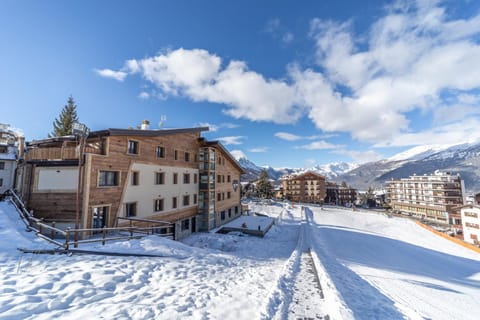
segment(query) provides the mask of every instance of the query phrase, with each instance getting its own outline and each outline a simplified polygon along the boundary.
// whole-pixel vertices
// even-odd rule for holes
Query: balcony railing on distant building
[[[33,148],[27,151],[25,155],[25,161],[44,160],[74,160],[78,159],[78,148],[74,147],[50,147],[48,148]],[[102,150],[97,148],[87,146],[85,149],[85,153],[102,154]]]

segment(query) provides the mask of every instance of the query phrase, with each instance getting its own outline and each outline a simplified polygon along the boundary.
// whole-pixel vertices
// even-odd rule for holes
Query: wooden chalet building
[[[285,177],[283,180],[284,188],[284,192],[285,198],[291,201],[295,202],[318,203],[323,204],[326,194],[326,181],[325,177],[321,175],[314,172],[309,171],[299,175]]]
[[[75,136],[56,137],[28,143],[21,174],[23,181],[20,193],[28,209],[33,211],[35,217],[42,218],[47,222],[55,221],[57,226],[74,227],[76,220],[77,189],[79,189],[79,228],[95,228],[112,227],[128,223],[124,218],[165,221],[175,224],[175,238],[179,239],[199,230],[209,230],[241,214],[240,191],[232,182],[239,182],[243,170],[219,142],[207,142],[201,136],[201,131],[208,131],[207,127],[179,129],[149,130],[146,120],[140,129],[107,129],[89,133],[85,143],[84,154],[79,164],[79,144]],[[212,175],[222,175],[221,182],[209,185],[207,189],[201,189],[205,173]],[[221,164],[208,167],[205,172],[205,157],[221,158]],[[209,202],[209,212],[204,211],[205,200]],[[213,220],[210,214],[213,209]]]

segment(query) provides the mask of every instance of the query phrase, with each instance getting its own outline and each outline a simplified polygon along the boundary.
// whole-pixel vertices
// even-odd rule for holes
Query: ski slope
[[[476,319],[480,309],[480,256],[474,252],[431,234],[410,221],[368,212],[355,212],[332,208],[308,208],[258,205],[251,210],[273,216],[277,222],[263,238],[213,233],[197,233],[180,242],[153,236],[125,242],[111,243],[105,246],[89,245],[80,249],[157,254],[162,258],[118,257],[91,255],[44,255],[22,254],[16,248],[44,249],[51,246],[27,231],[9,202],[0,202],[0,319],[50,319],[57,318],[82,319],[94,317],[108,319],[298,319],[308,306],[308,314],[327,315],[332,319]],[[312,294],[318,294],[319,287],[303,276],[314,269],[317,273],[323,298],[314,298]],[[309,248],[314,266],[305,266],[305,253]],[[304,298],[303,311],[293,305]]]

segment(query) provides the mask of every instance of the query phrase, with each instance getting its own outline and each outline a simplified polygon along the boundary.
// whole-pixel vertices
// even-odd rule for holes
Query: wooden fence
[[[48,224],[43,221],[43,219],[35,218],[26,208],[23,202],[20,198],[12,189],[7,192],[10,200],[16,208],[27,229],[35,232],[37,236],[67,250],[72,246],[76,248],[80,244],[99,242],[104,246],[107,241],[122,240],[128,240],[136,238],[140,238],[152,234],[156,234],[163,237],[168,237],[174,239],[175,231],[175,225],[169,222],[134,218],[118,218],[129,221],[128,226],[120,227],[111,227],[75,229],[68,228],[64,230],[55,227],[55,222]],[[145,227],[140,227],[135,225],[136,223],[146,225]],[[83,239],[81,240],[73,240],[75,239]]]

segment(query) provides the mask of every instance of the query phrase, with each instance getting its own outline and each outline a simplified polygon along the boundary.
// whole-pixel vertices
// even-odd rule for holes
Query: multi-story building
[[[325,177],[321,175],[314,172],[309,171],[302,174],[293,176],[286,176],[283,178],[284,190],[285,197],[289,200],[295,202],[319,203],[323,203],[326,195],[326,182]]]
[[[349,205],[353,205],[357,198],[357,190],[353,188],[346,186],[339,185],[333,182],[326,182],[326,195],[324,201],[329,204],[333,204],[342,206]]]
[[[18,160],[23,156],[24,139],[23,135],[18,133],[10,128],[10,126],[5,124],[0,124],[0,196],[8,190],[15,187],[15,174]]]
[[[454,220],[458,210],[458,207],[464,204],[464,183],[460,176],[436,171],[435,174],[419,176],[414,175],[404,179],[388,181],[386,189],[387,191],[386,197],[393,210],[446,224],[452,223],[457,224]]]
[[[75,224],[83,228],[99,228],[121,225],[121,218],[145,219],[175,223],[175,238],[180,238],[200,229],[208,230],[222,221],[222,211],[237,207],[236,215],[240,214],[240,189],[233,187],[232,182],[240,180],[241,169],[235,161],[219,143],[207,143],[200,135],[206,128],[152,130],[144,123],[141,129],[110,129],[92,132],[86,138],[83,156],[79,158],[79,146],[75,136],[60,137],[30,142],[28,146],[23,167],[23,185],[21,194],[28,208],[33,210],[35,216],[48,221],[55,221],[57,225],[71,226]],[[216,197],[208,198],[219,217],[215,224],[204,226],[204,212],[199,213],[199,203],[204,201],[204,194],[200,187],[201,181],[204,177],[205,146],[211,149],[213,157],[221,155],[224,166],[229,168],[222,171],[221,166],[213,166],[209,174],[222,174],[227,176],[223,184],[215,184],[207,191],[225,193],[227,198],[217,201]],[[231,189],[226,185],[229,179]]]
[[[463,233],[464,241],[477,245],[480,245],[480,206],[473,204],[469,204],[462,207],[460,211],[461,211],[461,218]]]

